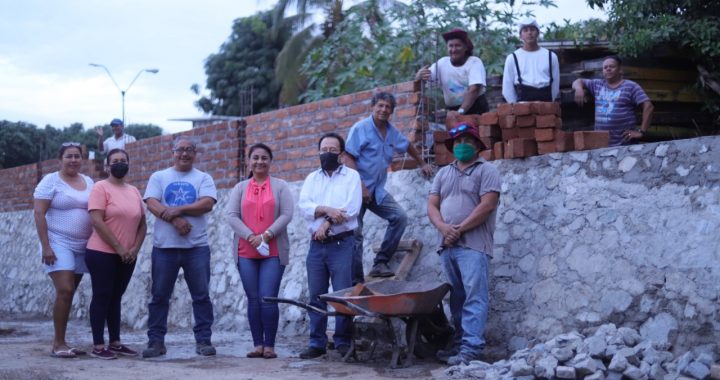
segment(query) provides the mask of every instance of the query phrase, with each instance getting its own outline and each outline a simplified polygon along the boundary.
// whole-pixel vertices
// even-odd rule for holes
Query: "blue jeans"
[[[358,218],[358,226],[355,230],[355,249],[353,255],[353,262],[352,266],[353,274],[353,284],[364,282],[363,263],[363,219],[366,211],[369,210],[384,220],[388,221],[388,225],[380,249],[374,258],[374,264],[383,263],[388,263],[395,252],[403,235],[407,225],[407,217],[405,212],[402,207],[398,204],[390,194],[387,194],[381,204],[377,204],[374,195],[369,204],[363,203]]]
[[[308,282],[309,304],[327,311],[327,303],[320,300],[317,296],[328,293],[328,283],[331,282],[334,291],[352,287],[352,279],[351,266],[355,242],[353,236],[348,236],[343,239],[326,243],[321,243],[312,239],[306,261]],[[314,348],[325,349],[328,340],[326,335],[327,323],[327,316],[310,311],[310,341],[309,346]],[[335,316],[335,332],[333,336],[333,340],[336,347],[350,344],[351,332],[351,318],[344,316]]]
[[[87,249],[85,255],[85,261],[91,276],[92,290],[92,298],[89,310],[93,340],[93,344],[98,345],[104,344],[104,333],[106,321],[110,343],[120,342],[121,308],[122,297],[131,279],[135,266],[135,262],[129,263],[123,263],[119,255],[105,253],[98,251]]]
[[[210,265],[210,250],[208,246],[190,248],[163,248],[153,247],[152,254],[152,299],[149,304],[148,333],[149,343],[155,342],[164,343],[164,338],[167,331],[167,319],[169,308],[169,300],[172,295],[175,283],[178,277],[179,269],[183,269],[184,277],[191,296],[195,324],[193,328],[196,342],[209,344],[211,340],[211,327],[214,320],[213,313],[213,307],[209,295]]]
[[[253,339],[254,346],[274,347],[279,319],[279,311],[278,304],[262,302],[262,297],[268,296],[277,297],[281,280],[285,267],[280,264],[279,258],[275,257],[263,259],[251,259],[239,257],[238,268],[247,299],[247,310],[248,320]]]
[[[454,344],[460,347],[460,352],[465,355],[475,357],[479,355],[485,346],[484,332],[489,308],[489,288],[488,284],[489,272],[489,256],[482,252],[463,247],[450,247],[442,250],[440,254],[444,272],[452,288],[450,296],[450,308],[455,329]]]

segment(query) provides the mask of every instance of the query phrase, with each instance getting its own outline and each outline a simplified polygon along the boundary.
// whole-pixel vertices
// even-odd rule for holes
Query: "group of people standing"
[[[603,60],[602,79],[577,79],[572,86],[577,104],[582,107],[586,102],[586,91],[595,97],[595,130],[610,132],[610,146],[626,144],[643,137],[649,127],[654,106],[638,83],[622,78],[622,60],[616,56],[609,56]],[[473,54],[474,45],[465,30],[454,29],[443,34],[448,55],[429,66],[422,67],[416,74],[415,79],[439,85],[443,92],[446,109],[461,114],[481,114],[490,110],[485,95],[487,85],[485,68],[481,59]],[[535,19],[527,18],[518,23],[518,34],[523,45],[506,57],[502,80],[502,95],[508,103],[531,101],[551,102],[560,100],[560,64],[556,54],[539,45],[540,27]],[[642,119],[638,128],[634,112],[639,105],[642,109]]]
[[[211,176],[193,167],[198,148],[192,137],[179,136],[173,144],[173,166],[151,174],[144,195],[123,180],[130,169],[130,157],[124,149],[114,148],[108,152],[106,162],[109,178],[95,183],[80,172],[83,157],[79,143],[64,143],[59,150],[60,170],[45,176],[35,190],[35,218],[45,269],[55,285],[56,297],[53,315],[55,330],[52,356],[68,358],[86,353],[64,341],[72,297],[84,273],[90,273],[93,294],[90,315],[94,347],[90,355],[103,359],[115,359],[118,355],[137,356],[137,352],[120,342],[121,299],[128,285],[147,230],[143,203],[155,217],[151,263],[152,291],[148,319],[148,344],[141,356],[148,358],[164,355],[169,301],[181,267],[192,299],[197,354],[214,355],[216,351],[211,342],[213,309],[209,295],[210,263],[206,216],[217,202],[217,192]],[[395,275],[389,264],[408,222],[406,213],[386,189],[387,170],[395,153],[408,153],[421,164],[422,175],[431,176],[434,170],[423,161],[417,149],[389,122],[397,102],[391,93],[379,92],[372,97],[372,114],[352,126],[347,141],[337,133],[325,133],[317,142],[319,168],[308,175],[301,188],[297,208],[307,225],[310,244],[306,258],[309,304],[325,310],[327,306],[318,296],[328,292],[330,286],[337,291],[365,281],[362,241],[362,218],[367,209],[388,221],[387,230],[368,277],[389,277]],[[439,254],[452,289],[451,308],[457,334],[444,360],[462,362],[476,358],[484,345],[483,332],[488,306],[487,267],[492,253],[495,212],[500,194],[500,179],[496,168],[479,156],[481,144],[476,126],[461,126],[450,131],[448,143],[458,160],[437,173],[428,199],[428,217],[438,231]],[[279,318],[278,305],[261,301],[266,296],[277,297],[282,277],[290,257],[290,240],[287,229],[296,208],[288,183],[271,175],[273,152],[267,145],[260,143],[248,147],[247,160],[251,175],[231,189],[224,216],[235,234],[231,248],[247,299],[247,315],[254,346],[246,357],[271,359],[277,357],[274,350]],[[310,311],[310,344],[298,355],[307,360],[327,353],[327,316]],[[334,348],[343,355],[350,349],[351,318],[335,317]],[[107,325],[109,344],[105,345],[104,334]]]
[[[65,339],[68,317],[74,293],[85,272],[91,274],[92,296],[89,312],[93,339],[91,356],[102,359],[115,359],[118,355],[137,356],[137,352],[121,343],[120,334],[122,297],[131,279],[147,230],[143,201],[156,218],[153,239],[152,264],[152,299],[149,305],[148,330],[149,345],[142,353],[145,358],[165,354],[164,338],[166,333],[169,301],[181,267],[192,298],[195,323],[196,352],[201,355],[215,355],[215,349],[211,344],[212,306],[209,296],[210,252],[207,240],[207,221],[205,215],[211,211],[216,201],[216,189],[211,176],[192,167],[197,145],[191,138],[182,136],[175,141],[173,149],[174,166],[155,173],[150,178],[144,196],[133,186],[124,181],[130,167],[130,158],[123,146],[109,149],[105,162],[109,177],[96,183],[80,172],[82,164],[82,151],[80,143],[64,142],[59,149],[60,170],[46,175],[37,186],[34,193],[34,215],[44,264],[56,290],[53,317],[55,332],[51,356],[69,358],[86,354],[84,350],[69,345]],[[105,327],[108,331],[109,345],[105,344]]]

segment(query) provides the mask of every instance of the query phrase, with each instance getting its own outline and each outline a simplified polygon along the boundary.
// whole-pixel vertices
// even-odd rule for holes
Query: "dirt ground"
[[[195,354],[192,331],[170,331],[166,339],[168,354],[160,358],[146,359],[121,357],[115,360],[101,360],[87,356],[68,359],[54,358],[50,356],[53,329],[50,320],[28,319],[21,320],[0,315],[0,380],[16,380],[34,379],[45,380],[78,379],[184,379],[235,379],[240,380],[287,379],[438,379],[443,377],[444,366],[434,361],[415,360],[415,364],[407,368],[392,369],[388,368],[389,356],[376,353],[372,359],[362,362],[344,363],[336,352],[331,351],[324,357],[312,360],[303,360],[296,356],[307,342],[307,337],[280,337],[276,350],[279,358],[271,360],[246,358],[245,354],[253,348],[249,337],[240,337],[235,333],[214,333],[213,340],[219,354],[213,357],[200,357]],[[91,334],[89,325],[73,319],[68,326],[68,343],[89,351],[91,347]],[[145,331],[128,331],[124,329],[122,333],[123,343],[139,351],[145,347],[146,341]]]

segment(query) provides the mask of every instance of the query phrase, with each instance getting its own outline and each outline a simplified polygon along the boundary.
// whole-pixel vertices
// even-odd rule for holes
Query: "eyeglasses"
[[[449,133],[451,136],[451,137],[455,138],[456,137],[462,133],[468,131],[469,127],[468,125],[464,124],[450,130]]]
[[[77,142],[65,142],[61,144],[61,147],[81,147],[81,144]]]
[[[179,147],[181,148],[176,148],[175,147],[174,152],[179,153],[193,153],[195,152],[195,148],[193,147]]]

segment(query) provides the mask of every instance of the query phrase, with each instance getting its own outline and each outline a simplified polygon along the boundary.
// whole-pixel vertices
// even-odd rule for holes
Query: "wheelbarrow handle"
[[[263,297],[262,300],[267,303],[285,303],[297,306],[305,309],[311,311],[327,316],[334,316],[338,314],[333,311],[331,312],[318,308],[307,303],[302,302],[290,299],[281,298],[275,297]]]
[[[341,297],[337,297],[325,295],[321,295],[320,298],[325,301],[335,302],[341,304],[358,313],[365,316],[379,318],[384,318],[384,315],[366,309],[360,306],[350,302],[345,299]]]

